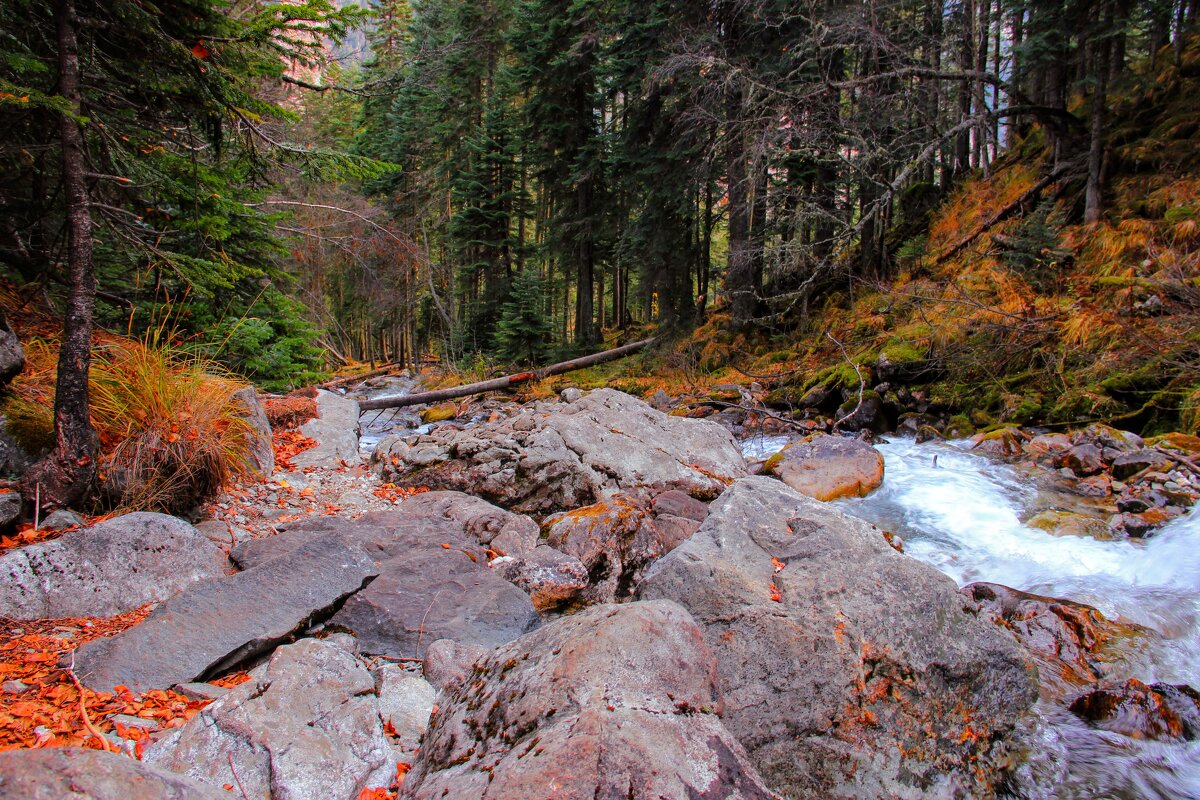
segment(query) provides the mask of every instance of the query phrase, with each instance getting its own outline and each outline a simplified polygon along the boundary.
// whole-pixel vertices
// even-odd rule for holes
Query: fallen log
[[[403,365],[396,363],[392,363],[377,369],[360,374],[332,379],[324,383],[320,384],[320,388],[327,389],[332,389],[347,385],[352,383],[386,375],[390,373],[400,372],[404,369]]]
[[[415,394],[383,396],[359,401],[360,410],[365,411],[435,403],[481,393],[506,389],[552,376],[596,365],[621,358],[643,349],[658,340],[654,337],[590,355],[555,364],[532,371],[518,373],[480,382]]]

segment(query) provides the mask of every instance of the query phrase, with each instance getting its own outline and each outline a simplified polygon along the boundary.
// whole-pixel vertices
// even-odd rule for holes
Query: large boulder
[[[1035,672],[1010,634],[967,611],[952,579],[895,551],[876,528],[793,491],[776,480],[758,477],[739,480],[716,502],[698,533],[648,570],[639,590],[640,597],[674,599],[692,612],[717,656],[721,687],[725,694],[725,721],[773,789],[793,798],[949,798],[992,795],[1004,760],[1001,743],[1037,697]]]
[[[146,751],[144,761],[217,787],[231,784],[253,800],[354,800],[365,787],[387,787],[395,777],[395,755],[385,734],[374,679],[353,654],[336,643],[306,639],[278,649],[256,678],[241,684]]]
[[[53,540],[7,551],[0,555],[0,615],[16,619],[111,616],[169,598],[195,582],[224,575],[230,564],[223,551],[185,521],[159,513],[141,512],[123,515]]]
[[[451,798],[462,800],[522,800],[552,796],[557,800],[630,797],[681,800],[712,798],[768,800],[774,797],[748,762],[745,753],[719,720],[721,701],[713,655],[691,617],[675,603],[658,601],[617,606],[599,606],[560,620],[498,649],[476,665],[468,680],[456,686],[431,723],[415,765],[403,785],[402,796],[416,800]]]
[[[122,683],[135,691],[168,688],[176,684],[203,679],[264,653],[319,620],[328,618],[345,598],[354,593],[377,574],[374,562],[361,552],[345,548],[341,541],[331,536],[310,540],[294,550],[244,572],[196,583],[180,594],[157,607],[145,621],[110,638],[92,640],[76,652],[76,670],[85,684],[102,692]]]
[[[776,476],[796,491],[822,501],[829,501],[845,497],[864,497],[882,484],[884,473],[884,459],[877,449],[860,440],[824,434],[818,434],[789,445],[766,462],[764,471]]]
[[[275,467],[272,430],[265,411],[253,387],[247,387],[234,393],[231,399],[249,425],[251,433],[250,447],[251,464],[260,477],[266,479],[270,477]]]
[[[465,551],[437,546],[399,555],[380,564],[380,577],[362,591],[350,598],[331,620],[332,624],[355,634],[365,652],[399,658],[422,658],[425,648],[435,640],[446,639],[490,648],[516,638],[537,626],[541,620],[528,594],[488,568],[485,560],[474,560]]]
[[[720,494],[731,481],[746,474],[745,462],[732,435],[714,422],[667,416],[638,399],[614,390],[600,389],[569,402],[541,403],[497,424],[458,429],[449,426],[413,440],[411,444],[394,443],[377,464],[384,476],[402,485],[467,491],[519,512],[541,514],[584,506],[619,490],[651,489],[652,494],[676,488],[698,498],[710,499]]]
[[[276,537],[245,542],[232,551],[232,556],[244,569],[265,563],[312,541],[335,539],[344,551],[362,553],[374,562],[380,577],[345,602],[330,622],[355,634],[366,652],[404,658],[420,657],[430,643],[443,638],[490,647],[514,639],[541,622],[525,588],[506,580],[503,573],[488,569],[489,551],[532,552],[539,529],[530,519],[503,510],[463,493],[435,492],[412,497],[394,509],[368,514],[355,521],[325,516],[310,519]]]
[[[317,445],[294,456],[292,462],[300,469],[306,467],[335,468],[344,464],[358,463],[360,459],[359,446],[359,407],[356,401],[328,391],[320,390],[316,398],[318,416],[302,425],[300,429],[304,435],[315,440]]]
[[[47,748],[0,752],[0,800],[143,800],[229,800],[230,795],[220,789],[118,754],[86,748]]]

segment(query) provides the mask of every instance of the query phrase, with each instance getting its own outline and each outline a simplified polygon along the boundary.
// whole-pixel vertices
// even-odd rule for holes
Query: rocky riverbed
[[[1092,428],[1072,436],[1035,436],[1009,429],[964,444],[881,444],[752,424],[672,416],[615,390],[565,391],[561,397],[520,406],[492,402],[416,431],[415,413],[370,431],[380,439],[367,460],[360,455],[359,416],[348,399],[324,393],[305,432],[319,444],[277,469],[270,481],[221,497],[196,526],[157,514],[130,515],[0,556],[0,614],[18,618],[116,615],[156,602],[144,621],[74,651],[74,671],[93,690],[121,686],[135,698],[171,688],[202,699],[202,709],[183,725],[114,742],[143,760],[85,749],[0,753],[0,796],[57,797],[62,786],[82,786],[95,797],[207,797],[223,789],[252,798],[454,797],[463,798],[594,797],[1083,797],[1094,786],[1118,796],[1196,796],[1191,746],[1200,727],[1192,674],[1163,655],[1195,631],[1081,592],[1069,577],[1039,582],[948,538],[940,514],[970,519],[1010,564],[1036,563],[1042,542],[1062,542],[1069,553],[1143,548],[1189,536],[1194,482],[1188,439],[1145,442],[1111,429]],[[1077,757],[1056,772],[1045,761],[1049,737],[1093,754],[1116,737],[1167,748],[1156,772],[1132,765],[1143,782],[1105,783]],[[211,683],[240,669],[250,678],[231,687]],[[1003,543],[1024,536],[1037,544],[1016,553]]]

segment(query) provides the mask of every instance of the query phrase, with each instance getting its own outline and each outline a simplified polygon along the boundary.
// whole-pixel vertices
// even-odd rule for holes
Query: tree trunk
[[[57,0],[56,19],[60,94],[68,103],[71,112],[60,114],[61,168],[66,205],[68,290],[63,336],[59,354],[54,412],[55,428],[55,448],[22,478],[22,493],[29,498],[38,496],[43,507],[61,507],[77,503],[87,495],[93,486],[97,471],[98,440],[90,422],[88,382],[96,284],[92,260],[92,228],[87,184],[83,134],[75,115],[80,113],[80,70],[78,50],[78,20],[74,0]]]
[[[1084,222],[1089,224],[1099,222],[1103,209],[1103,181],[1104,139],[1108,83],[1110,67],[1111,42],[1108,36],[1095,37],[1095,56],[1093,60],[1093,69],[1096,85],[1092,100],[1090,140],[1085,198]],[[1105,18],[1107,26],[1111,30],[1113,18],[1113,10],[1110,3]]]

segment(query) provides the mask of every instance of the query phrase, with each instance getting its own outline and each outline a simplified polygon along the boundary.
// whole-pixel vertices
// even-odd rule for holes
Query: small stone
[[[0,490],[0,528],[7,526],[13,522],[20,516],[22,505],[21,496],[16,492],[9,490]]]
[[[21,694],[29,690],[30,686],[19,680],[11,679],[3,682],[0,687],[5,694]]]
[[[218,700],[230,693],[230,689],[203,682],[190,682],[177,685],[174,690],[190,699],[202,701],[207,700]]]
[[[83,525],[83,519],[78,515],[71,511],[64,509],[56,510],[40,521],[39,529],[51,531],[59,531],[74,527],[78,527]]]
[[[157,721],[130,715],[120,714],[109,717],[109,721],[115,725],[119,724],[127,728],[136,728],[150,732],[158,731],[161,726]]]

